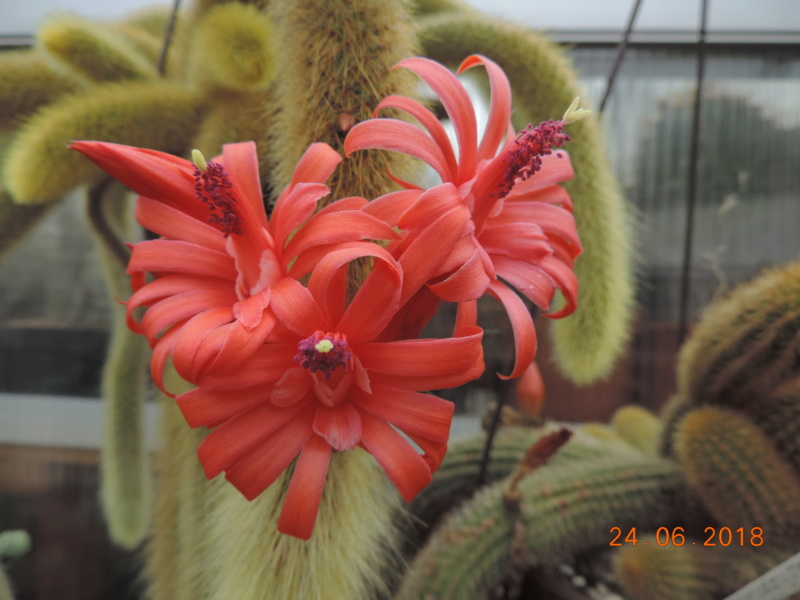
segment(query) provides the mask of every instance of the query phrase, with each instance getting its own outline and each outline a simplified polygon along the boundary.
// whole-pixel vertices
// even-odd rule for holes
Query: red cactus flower
[[[556,319],[571,314],[576,308],[578,283],[573,271],[573,262],[581,251],[569,196],[558,184],[574,176],[567,153],[553,150],[569,140],[562,127],[583,115],[574,102],[561,121],[550,121],[527,128],[514,137],[510,122],[511,94],[508,81],[500,66],[485,57],[474,55],[464,60],[457,73],[481,64],[487,70],[491,88],[489,119],[479,143],[474,109],[466,90],[453,73],[434,61],[418,57],[402,60],[397,66],[412,70],[437,93],[453,124],[458,144],[458,156],[436,116],[416,101],[400,96],[388,96],[375,109],[390,108],[402,110],[417,120],[422,128],[398,119],[374,118],[354,126],[345,141],[346,154],[371,147],[400,152],[423,160],[437,172],[444,183],[426,191],[399,180],[408,191],[392,193],[374,201],[365,210],[404,230],[403,238],[389,246],[391,252],[400,257],[432,220],[456,207],[466,207],[470,215],[450,255],[428,282],[428,289],[441,299],[458,302],[476,299],[487,291],[504,305],[513,327],[517,358],[510,377],[520,376],[536,355],[536,335],[530,313],[510,285],[543,310],[548,310],[557,289],[561,291],[566,301],[564,308],[546,316]]]
[[[209,479],[224,471],[227,479],[250,500],[261,494],[299,455],[279,521],[279,531],[304,539],[312,534],[332,452],[349,450],[358,446],[372,454],[407,502],[429,483],[445,454],[454,405],[422,391],[458,386],[479,376],[483,370],[480,328],[475,326],[475,303],[467,303],[461,308],[453,338],[384,340],[383,332],[398,313],[403,287],[402,270],[388,252],[376,244],[356,243],[329,252],[313,270],[306,288],[293,278],[284,278],[274,285],[271,306],[278,322],[263,344],[237,368],[206,376],[198,387],[176,398],[189,425],[213,428],[197,451]],[[345,307],[347,263],[364,255],[375,258],[375,266],[350,303]],[[399,431],[405,433],[422,451],[422,456]]]
[[[164,153],[114,144],[82,141],[71,146],[139,195],[135,214],[140,224],[163,238],[135,243],[128,267],[134,293],[126,304],[130,329],[145,334],[154,351],[151,366],[154,379],[163,390],[163,368],[170,355],[177,372],[189,382],[198,383],[209,373],[227,371],[257,351],[275,326],[275,317],[268,308],[275,295],[274,286],[284,278],[299,278],[309,273],[323,254],[341,244],[363,239],[394,239],[398,235],[382,221],[359,210],[368,203],[362,198],[341,199],[315,214],[318,200],[330,192],[324,184],[342,158],[326,144],[312,144],[299,162],[291,182],[277,200],[269,220],[265,212],[254,144],[250,142],[224,145],[223,155],[207,163],[200,156],[196,164]],[[139,323],[134,316],[141,307],[147,308]]]

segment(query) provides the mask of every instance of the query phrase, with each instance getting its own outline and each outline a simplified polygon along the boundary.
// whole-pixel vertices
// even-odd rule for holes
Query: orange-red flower
[[[274,286],[284,278],[299,278],[309,273],[324,253],[339,244],[364,239],[392,239],[398,236],[388,225],[361,210],[368,202],[361,198],[341,199],[315,214],[318,200],[330,192],[324,184],[342,158],[326,144],[312,144],[301,159],[287,188],[280,195],[269,219],[265,212],[254,144],[250,142],[224,145],[223,155],[201,165],[160,152],[107,143],[81,141],[71,146],[138,194],[136,216],[141,225],[163,238],[135,243],[128,267],[134,292],[127,304],[129,327],[145,335],[154,350],[151,368],[155,380],[163,390],[163,368],[170,355],[177,372],[190,383],[199,383],[207,374],[229,370],[257,351],[275,326],[275,317],[268,308],[274,297]],[[142,306],[147,308],[139,323],[134,316]]]
[[[292,278],[284,278],[274,286],[271,307],[278,322],[265,341],[241,366],[205,377],[199,387],[176,398],[189,425],[214,428],[201,444],[198,453],[208,478],[223,473],[250,500],[262,493],[299,455],[279,521],[280,531],[306,540],[312,534],[332,451],[347,451],[358,446],[373,455],[407,502],[429,483],[445,454],[453,411],[452,403],[421,391],[458,386],[477,377],[484,371],[480,328],[475,326],[475,302],[462,306],[453,338],[382,341],[382,333],[398,312],[403,287],[401,268],[389,254],[376,244],[355,243],[329,252],[313,270],[307,288]],[[347,262],[363,256],[373,256],[376,265],[349,305],[345,306]],[[422,451],[422,456],[399,431],[405,433]]]
[[[527,128],[514,137],[510,122],[511,94],[507,78],[497,63],[475,54],[462,63],[458,73],[478,65],[485,66],[492,89],[488,122],[479,143],[475,112],[466,90],[453,73],[434,61],[418,57],[403,60],[397,65],[415,72],[438,95],[453,124],[458,144],[458,155],[435,115],[416,101],[402,96],[389,96],[376,109],[390,108],[402,110],[418,121],[422,128],[397,119],[375,118],[355,125],[345,141],[345,152],[376,148],[400,152],[423,160],[437,172],[444,183],[424,191],[411,184],[398,180],[408,190],[389,194],[374,201],[364,210],[403,230],[403,237],[388,247],[399,260],[436,219],[462,206],[469,214],[448,257],[429,278],[427,288],[441,299],[458,302],[473,300],[487,292],[503,303],[512,323],[516,348],[516,361],[510,377],[520,376],[535,357],[536,335],[530,313],[509,284],[542,309],[548,311],[556,290],[561,290],[567,304],[549,317],[556,318],[570,315],[576,308],[578,283],[572,265],[581,251],[569,196],[558,184],[573,176],[568,154],[554,150],[570,138],[562,132],[574,105],[562,121],[551,121]],[[422,297],[421,304],[430,305],[429,298]]]

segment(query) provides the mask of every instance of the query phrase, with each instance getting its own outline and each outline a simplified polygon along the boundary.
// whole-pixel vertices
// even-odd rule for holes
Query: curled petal
[[[379,103],[374,112],[375,117],[382,108],[393,108],[402,110],[412,116],[425,128],[442,151],[450,172],[454,174],[457,173],[457,163],[451,142],[443,126],[435,114],[418,102],[404,96],[392,95],[385,98]]]
[[[566,264],[554,257],[550,257],[540,262],[542,269],[556,281],[566,301],[565,306],[556,312],[544,315],[554,319],[562,318],[571,314],[577,309],[578,281],[574,271]]]
[[[141,327],[152,347],[157,336],[164,330],[179,322],[190,318],[211,309],[230,306],[232,294],[226,291],[204,290],[196,290],[173,295],[156,302],[147,310],[142,319]]]
[[[419,190],[400,190],[402,191],[391,192],[377,198],[364,207],[363,211],[376,217],[393,227],[398,225],[401,215],[420,197],[421,193]]]
[[[494,260],[498,275],[540,308],[548,310],[556,289],[556,284],[552,277],[545,272],[540,266],[530,264],[519,260],[498,256]]]
[[[278,523],[278,531],[305,540],[311,537],[318,512],[329,465],[330,457],[332,451],[331,447],[324,439],[315,435],[310,438],[301,453],[296,466],[289,486],[287,490],[282,511]]]
[[[477,123],[472,102],[465,88],[451,71],[435,61],[421,57],[412,57],[400,61],[396,66],[408,69],[418,75],[436,93],[450,118],[456,132],[459,148],[459,169],[457,177],[459,182],[465,181],[471,177],[475,170],[477,159],[476,151],[477,147]],[[444,181],[453,181],[453,179],[444,179]]]
[[[495,156],[499,146],[505,137],[509,127],[512,106],[510,85],[504,72],[495,62],[481,55],[472,55],[463,61],[456,73],[460,74],[475,66],[480,65],[484,66],[489,77],[491,98],[488,119],[478,152],[478,161]]]
[[[397,239],[398,235],[391,227],[379,219],[361,211],[349,210],[315,215],[305,226],[300,229],[287,245],[284,252],[284,259],[287,261],[313,246],[320,245],[334,244],[364,239],[387,240]]]
[[[350,131],[345,141],[345,150],[347,157],[357,150],[370,149],[380,149],[398,152],[418,158],[433,168],[445,182],[454,180],[455,174],[450,171],[447,159],[442,150],[430,136],[412,124],[394,119],[378,118],[361,122],[354,126]]]
[[[484,369],[481,341],[483,331],[476,327],[463,329],[468,335],[456,338],[403,340],[387,342],[375,342],[362,344],[358,350],[363,366],[369,371],[373,382],[378,381],[405,389],[418,391],[456,387],[479,377]]]
[[[492,279],[486,271],[480,249],[476,248],[470,258],[466,261],[452,274],[440,282],[433,284],[429,284],[429,288],[438,296],[448,302],[464,302],[477,299],[483,295]]]
[[[507,376],[499,374],[502,379],[509,379],[519,377],[533,360],[537,349],[537,338],[532,318],[527,308],[521,299],[509,288],[501,282],[494,280],[489,287],[489,293],[502,303],[510,319],[514,336],[515,350],[515,363],[511,374]]]
[[[291,185],[301,182],[324,183],[332,175],[336,168],[342,160],[341,155],[329,145],[323,142],[317,142],[311,144],[306,150],[294,170]]]

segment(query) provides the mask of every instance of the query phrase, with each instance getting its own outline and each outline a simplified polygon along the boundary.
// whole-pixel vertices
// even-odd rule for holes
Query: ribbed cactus
[[[796,547],[800,540],[800,476],[781,456],[759,428],[745,416],[730,409],[714,407],[706,407],[691,411],[680,424],[675,435],[676,454],[685,471],[688,481],[720,524],[749,529],[756,526],[763,529],[767,547]]]
[[[786,558],[786,554],[757,548],[710,546],[704,546],[704,538],[687,536],[676,545],[662,533],[660,538],[652,534],[640,537],[636,546],[627,545],[620,549],[614,560],[614,574],[624,589],[628,598],[639,600],[711,600],[727,596]]]
[[[476,435],[454,442],[449,448],[445,459],[430,485],[423,490],[409,506],[410,512],[418,519],[426,523],[432,523],[440,516],[456,505],[472,496],[479,488],[478,479],[481,461],[486,440],[484,435]],[[527,449],[547,434],[554,431],[553,424],[535,428],[523,427],[505,427],[499,430],[494,440],[485,483],[493,483],[509,476],[519,464]],[[619,453],[630,453],[630,448],[616,440],[601,439],[578,430],[569,442],[562,447],[551,460],[552,467]]]
[[[587,384],[608,374],[623,350],[629,336],[634,298],[633,271],[631,259],[631,225],[620,189],[605,158],[602,136],[597,118],[592,115],[570,126],[569,133],[576,141],[567,148],[577,175],[564,185],[574,200],[575,216],[584,252],[576,261],[575,269],[580,285],[579,308],[568,318],[552,323],[554,356],[558,365],[567,377],[580,384]],[[450,13],[422,21],[420,35],[425,54],[441,62],[457,64],[469,53],[484,54],[499,63],[509,76],[516,104],[517,127],[561,114],[579,92],[577,76],[559,48],[538,34],[515,26],[498,23],[476,14]]]
[[[667,461],[626,451],[595,459],[547,464],[522,480],[519,487],[522,497],[517,510],[508,508],[503,499],[507,484],[501,481],[481,490],[464,506],[448,516],[414,560],[397,596],[399,600],[435,600],[473,598],[488,598],[514,567],[519,570],[535,565],[554,565],[592,547],[608,547],[611,527],[654,526],[669,509],[680,482],[678,466]],[[512,559],[515,546],[524,559],[520,565]]]
[[[746,409],[750,404],[758,402],[778,386],[797,374],[800,364],[800,263],[793,263],[782,267],[771,269],[749,283],[739,287],[728,298],[709,307],[691,337],[680,352],[678,367],[678,392],[695,404],[721,404]]]

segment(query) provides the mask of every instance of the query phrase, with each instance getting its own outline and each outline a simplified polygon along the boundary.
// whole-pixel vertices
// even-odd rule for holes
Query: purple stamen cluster
[[[332,373],[338,366],[343,366],[345,371],[352,356],[345,336],[339,333],[324,333],[320,330],[298,343],[298,351],[294,358],[294,362],[300,362],[301,366],[313,373],[320,371],[324,372],[326,379],[330,379]],[[321,352],[318,348],[323,340],[330,341],[329,349]]]
[[[571,139],[563,130],[564,123],[560,121],[547,120],[534,127],[530,124],[520,132],[513,145],[507,152],[505,158],[507,165],[504,177],[499,186],[497,193],[498,198],[501,199],[508,195],[518,181],[525,181],[540,170],[542,165],[542,157],[551,154],[553,147],[561,147]]]
[[[207,205],[212,212],[207,221],[223,232],[226,238],[231,234],[242,235],[241,223],[235,209],[235,201],[231,194],[232,182],[221,164],[209,161],[205,171],[195,168],[194,175],[195,183],[194,187],[197,198]]]

